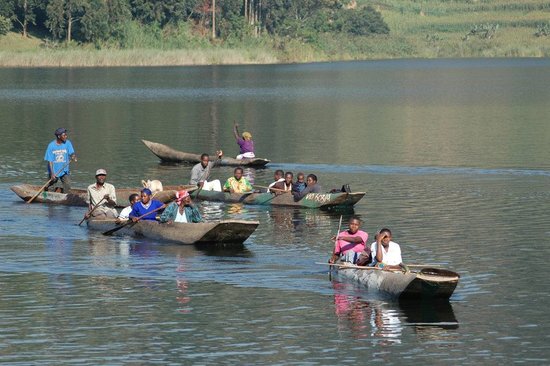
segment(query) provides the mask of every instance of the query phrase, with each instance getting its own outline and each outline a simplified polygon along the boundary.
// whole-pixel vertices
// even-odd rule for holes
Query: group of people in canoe
[[[142,189],[139,195],[133,194],[129,196],[129,204],[119,215],[115,207],[117,203],[116,190],[112,184],[106,182],[107,174],[106,169],[97,169],[95,176],[96,182],[87,186],[87,202],[90,208],[85,215],[86,220],[90,218],[116,219],[120,223],[129,219],[133,221],[142,220],[156,220],[156,215],[161,212],[160,217],[160,222],[170,223],[175,222],[202,222],[202,217],[199,211],[192,203],[189,194],[186,190],[180,190],[176,192],[176,199],[167,205],[155,199],[151,190],[147,188]],[[47,163],[47,168],[49,180],[43,189],[47,190],[59,181],[62,181],[62,191],[69,193],[71,188],[70,177],[70,161],[77,161],[74,148],[68,137],[66,128],[59,128],[54,131],[55,140],[51,141],[46,150],[44,159]]]
[[[161,222],[201,222],[202,218],[199,211],[193,204],[188,192],[184,190],[177,191],[176,200],[168,205],[154,199],[154,193],[146,187],[139,194],[132,194],[129,198],[129,205],[118,214],[116,208],[116,191],[113,185],[106,182],[107,174],[106,169],[98,169],[95,176],[96,182],[87,187],[87,201],[89,208],[84,218],[101,218],[116,219],[120,223],[126,220],[154,220],[159,213]],[[56,138],[48,144],[44,158],[47,162],[49,180],[44,190],[47,190],[60,180],[62,184],[62,191],[59,187],[55,190],[69,193],[71,188],[70,175],[70,161],[77,161],[75,150],[68,137],[66,128],[58,128],[54,133]],[[219,180],[208,180],[211,170],[219,159],[223,158],[223,150],[216,151],[217,160],[212,161],[207,153],[201,155],[201,161],[192,168],[189,184],[197,186],[199,190],[206,190],[221,191],[233,193],[246,193],[255,191],[249,180],[243,174],[243,168],[239,167],[235,168],[232,176],[227,179],[223,185]],[[298,173],[295,181],[293,173],[276,170],[274,174],[274,181],[265,189],[275,195],[291,193],[297,202],[309,193],[318,193],[322,191],[316,175],[312,174],[305,176],[303,172]],[[250,132],[244,132],[240,136],[236,122],[233,129],[236,141],[240,149],[237,159],[245,159],[254,158],[254,143]]]
[[[360,218],[354,216],[349,219],[348,229],[338,233],[339,234],[331,239],[335,242],[333,253],[329,260],[329,264],[335,264],[338,260],[343,264],[376,267],[386,270],[403,270],[408,271],[408,269],[403,263],[399,244],[392,241],[392,234],[390,229],[386,228],[382,228],[375,234],[374,240],[369,247],[368,242],[368,233],[364,231],[360,230],[362,223]]]

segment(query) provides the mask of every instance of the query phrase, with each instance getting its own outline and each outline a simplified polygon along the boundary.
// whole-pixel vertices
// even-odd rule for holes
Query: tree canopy
[[[309,35],[319,33],[344,33],[356,36],[364,36],[378,33],[387,34],[390,30],[379,13],[371,7],[350,8],[345,0],[222,0],[119,0],[0,0],[0,32],[12,29],[19,31],[25,37],[29,29],[54,40],[83,43],[108,44],[126,48],[132,35],[128,33],[140,28],[153,30],[152,34],[177,36],[177,29],[186,29],[208,38],[219,38],[223,40],[234,38],[256,37],[262,35],[287,37],[307,40]]]

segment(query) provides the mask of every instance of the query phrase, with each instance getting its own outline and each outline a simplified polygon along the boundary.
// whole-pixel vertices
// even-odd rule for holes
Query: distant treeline
[[[92,43],[99,47],[104,46],[126,48],[137,47],[136,34],[147,34],[151,37],[172,38],[182,37],[181,32],[206,39],[239,40],[267,35],[306,40],[318,33],[340,33],[352,35],[389,34],[389,28],[379,13],[369,6],[357,7],[354,1],[328,0],[0,0],[0,35],[12,30],[20,31],[24,37],[30,32],[40,37],[57,41]]]

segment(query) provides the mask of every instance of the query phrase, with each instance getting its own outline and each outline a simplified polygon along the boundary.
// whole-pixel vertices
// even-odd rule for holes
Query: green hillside
[[[550,2],[538,0],[464,0],[450,1],[434,0],[416,1],[394,0],[347,0],[339,3],[345,7],[336,10],[325,4],[298,22],[279,8],[271,11],[279,17],[277,22],[249,25],[239,28],[243,14],[226,12],[219,15],[219,33],[216,39],[210,38],[208,16],[191,22],[193,11],[185,21],[148,24],[137,18],[132,7],[128,8],[128,21],[116,23],[115,36],[107,34],[104,38],[88,41],[76,38],[68,43],[60,36],[56,39],[49,34],[44,25],[38,31],[30,26],[29,37],[23,37],[17,32],[17,22],[11,31],[0,37],[0,66],[102,66],[228,64],[324,61],[399,58],[491,57],[550,57]],[[366,14],[379,13],[389,29],[389,33],[362,31],[365,22],[356,18],[368,6],[374,7]],[[46,13],[43,8],[37,19],[46,25]],[[233,0],[233,10],[239,9],[239,1]],[[319,0],[326,4],[333,4],[337,1]],[[224,14],[231,14],[229,20],[224,19]],[[270,4],[270,0],[264,0],[263,5]],[[129,5],[138,0],[130,0]]]
[[[369,1],[359,0],[357,5],[370,4],[380,11],[391,31],[390,43],[398,50],[404,51],[398,56],[425,57],[550,57],[550,2],[538,0],[474,0],[452,1],[430,0],[421,1],[387,0]]]

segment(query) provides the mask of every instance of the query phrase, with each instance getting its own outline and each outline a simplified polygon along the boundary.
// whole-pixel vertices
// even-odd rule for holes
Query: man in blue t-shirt
[[[48,174],[50,181],[45,190],[47,191],[49,187],[61,180],[64,193],[70,193],[71,186],[69,165],[71,160],[77,161],[74,149],[72,143],[68,140],[67,131],[65,128],[59,128],[54,132],[56,139],[50,142],[46,150],[44,160],[48,162],[47,167]]]
[[[141,191],[141,201],[133,205],[131,213],[129,215],[129,219],[137,223],[139,217],[141,217],[141,220],[156,220],[156,212],[160,211],[167,206],[160,201],[151,199],[152,192],[146,188]],[[151,213],[148,216],[147,213]]]

